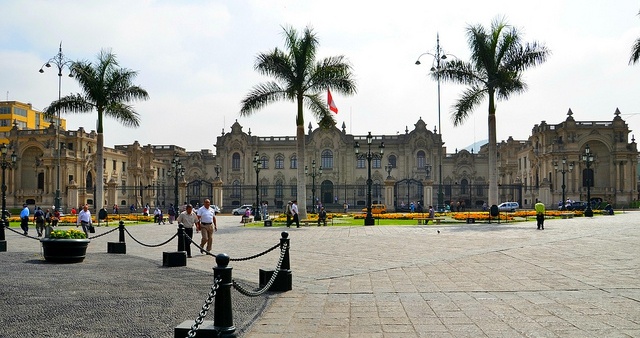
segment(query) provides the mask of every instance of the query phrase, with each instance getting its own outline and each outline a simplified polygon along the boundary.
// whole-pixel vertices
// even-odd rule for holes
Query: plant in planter
[[[86,255],[86,250],[90,241],[84,232],[74,229],[70,229],[66,230],[54,230],[49,233],[49,237],[41,239],[43,250],[45,260],[49,262],[62,263],[75,263],[82,262]]]

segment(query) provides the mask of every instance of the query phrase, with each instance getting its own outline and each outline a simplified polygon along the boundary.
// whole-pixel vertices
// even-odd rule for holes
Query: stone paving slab
[[[242,227],[238,217],[219,216],[219,230],[215,235],[214,252],[225,252],[233,258],[249,256],[267,249],[277,243],[283,230],[289,231],[291,242],[291,266],[294,284],[292,291],[279,294],[244,336],[252,338],[278,337],[640,337],[640,221],[638,212],[625,212],[612,217],[606,216],[545,221],[545,230],[537,231],[533,221],[519,223],[424,226],[339,226],[293,228],[273,227]],[[258,282],[258,269],[273,269],[279,253],[273,252],[257,259],[232,263],[234,278]],[[145,243],[161,243],[175,233],[175,225],[127,226],[133,236],[144,239]],[[145,248],[127,238],[127,254],[161,261],[162,251],[175,251],[174,247]],[[210,272],[215,264],[211,256],[199,255],[187,261],[189,268]],[[7,235],[9,250],[39,251],[23,239]],[[90,252],[106,252],[106,241],[117,241],[117,232],[110,238],[91,241]]]

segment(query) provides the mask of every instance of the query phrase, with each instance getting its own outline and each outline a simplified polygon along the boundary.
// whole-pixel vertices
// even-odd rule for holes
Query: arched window
[[[417,152],[417,156],[416,161],[417,159],[417,168],[424,168],[426,163],[425,152],[421,150]]]
[[[277,155],[275,158],[275,169],[284,169],[284,156],[282,155]]]
[[[321,165],[323,169],[329,169],[333,168],[333,154],[331,150],[327,149],[321,152]]]
[[[381,168],[381,158],[376,157],[372,159],[372,168],[377,168],[377,169]]]
[[[232,158],[232,170],[239,170],[241,165],[239,164],[241,163],[240,158],[240,154],[236,152],[237,153],[233,153]]]
[[[397,168],[397,159],[395,155],[389,155],[388,158],[388,162],[391,166],[393,168]]]
[[[365,166],[366,160],[363,158],[357,158],[356,161],[356,168],[361,169],[365,168]]]
[[[468,183],[467,179],[462,179],[460,183],[460,186],[461,194],[467,194]]]
[[[267,157],[266,156],[262,156],[260,159],[261,165],[261,169],[268,169],[268,162],[269,162]]]
[[[290,159],[290,169],[297,169],[297,157],[296,155],[292,155]]]
[[[282,180],[277,180],[275,186],[275,197],[278,198],[283,198],[283,184]]]

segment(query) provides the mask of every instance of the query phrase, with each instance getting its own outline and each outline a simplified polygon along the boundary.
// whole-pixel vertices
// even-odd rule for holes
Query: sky
[[[437,33],[443,51],[465,61],[469,59],[466,30],[471,25],[490,26],[492,20],[502,17],[519,30],[525,42],[538,41],[552,51],[546,63],[523,72],[528,91],[497,103],[497,140],[527,140],[534,125],[544,121],[550,124],[561,124],[570,108],[576,121],[612,121],[617,107],[635,134],[640,138],[640,64],[628,65],[632,45],[640,36],[640,2],[628,0],[607,1],[541,0],[534,3],[506,0],[436,2],[399,0],[391,2],[281,0],[195,1],[144,0],[128,1],[70,1],[0,0],[3,16],[0,22],[0,100],[27,102],[42,110],[58,97],[57,71],[49,68],[42,74],[37,71],[57,53],[61,41],[64,55],[70,60],[95,61],[100,50],[109,49],[115,53],[121,66],[139,72],[134,82],[148,91],[150,100],[132,103],[142,119],[140,128],[128,128],[111,119],[104,120],[105,146],[112,147],[117,144],[175,144],[192,151],[214,148],[215,140],[237,120],[245,131],[260,136],[295,136],[296,105],[292,102],[275,103],[247,117],[239,117],[241,101],[256,84],[272,80],[254,71],[255,55],[283,47],[283,25],[301,30],[310,25],[320,40],[318,58],[343,54],[352,65],[358,93],[352,96],[331,93],[339,111],[335,117],[339,128],[345,123],[347,132],[357,135],[391,135],[411,130],[421,117],[430,131],[438,125],[438,103],[437,84],[429,75],[433,58],[427,54],[421,57],[419,67],[414,63],[422,53],[435,53]],[[466,87],[444,82],[441,86],[441,129],[448,154],[487,138],[487,100],[479,105],[463,125],[454,127],[451,118],[451,108]],[[84,114],[63,114],[69,130],[95,130],[97,115],[96,111]],[[65,72],[62,78],[62,96],[79,92],[78,85]],[[305,125],[319,126],[310,113],[305,112]]]

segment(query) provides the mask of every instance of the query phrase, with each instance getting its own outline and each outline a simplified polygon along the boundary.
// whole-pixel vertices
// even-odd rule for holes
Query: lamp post
[[[556,171],[559,171],[562,173],[562,203],[561,210],[565,210],[566,209],[565,204],[566,196],[565,191],[566,193],[565,178],[565,174],[572,171],[574,165],[573,162],[569,164],[568,169],[568,171],[566,166],[567,162],[566,158],[562,158],[562,168],[559,170],[559,167],[558,162],[554,162],[554,167]]]
[[[5,227],[8,227],[9,224],[7,219],[6,200],[6,192],[7,188],[5,178],[5,173],[10,164],[6,159],[6,156],[8,152],[8,148],[6,144],[2,144],[0,147],[0,153],[2,157],[0,165],[2,169],[2,211],[0,229],[0,252],[4,252],[7,251],[7,247],[5,237]],[[11,164],[13,165],[16,163],[17,157],[14,150],[10,156]]]
[[[178,186],[179,182],[179,178],[184,177],[185,173],[185,169],[182,164],[178,155],[179,154],[174,154],[174,157],[171,162],[171,168],[167,171],[168,176],[173,177],[175,186],[174,187],[174,208],[176,208],[176,211],[179,211],[179,191]]]
[[[379,153],[371,152],[371,146],[373,138],[370,131],[366,137],[368,148],[367,152],[360,154],[359,152],[360,146],[359,142],[356,142],[354,147],[357,160],[358,159],[366,159],[368,164],[367,181],[367,213],[365,219],[364,225],[374,225],[375,221],[372,215],[371,210],[371,192],[372,188],[371,169],[371,160],[375,158],[376,159],[382,159],[384,148],[384,142],[381,142],[379,146]]]
[[[585,146],[585,151],[582,155],[582,159],[585,163],[587,169],[586,172],[587,197],[587,205],[584,214],[587,217],[593,217],[593,212],[591,206],[590,188],[593,184],[593,177],[592,173],[590,169],[591,164],[594,162],[594,155],[590,152],[590,148],[588,144]]]
[[[60,42],[59,51],[55,56],[50,59],[40,68],[39,72],[44,74],[44,67],[49,68],[54,64],[58,70],[58,100],[61,100],[61,88],[62,70],[66,67],[70,72],[68,77],[73,77],[71,69],[73,62],[65,57],[62,51],[62,42]],[[57,151],[56,166],[56,188],[54,205],[56,210],[60,210],[61,205],[60,186],[61,147],[60,144],[60,132],[61,122],[60,109],[57,112],[56,137],[56,147]]]
[[[260,209],[259,196],[260,198],[259,189],[259,174],[261,167],[260,155],[259,154],[257,150],[254,156],[253,162],[256,173],[256,206],[254,218],[255,221],[259,221],[261,220]]]
[[[315,178],[321,176],[322,174],[322,166],[319,167],[319,172],[316,172],[316,162],[314,159],[312,162],[312,169],[311,173],[308,172],[308,168],[306,165],[304,171],[306,176],[311,176],[312,178],[312,212],[317,212],[316,208],[315,187]]]
[[[425,55],[429,55],[433,57],[432,66],[430,71],[435,73],[436,76],[437,86],[438,121],[438,129],[442,143],[441,114],[440,74],[441,68],[442,70],[441,60],[446,60],[448,55],[453,55],[444,53],[439,44],[439,34],[437,34],[437,41],[435,54],[427,52],[420,55],[414,64],[419,65],[422,63],[418,60]],[[442,178],[442,145],[438,149],[438,166],[439,174],[438,181],[438,205],[436,209],[440,211],[444,211],[444,198]]]

